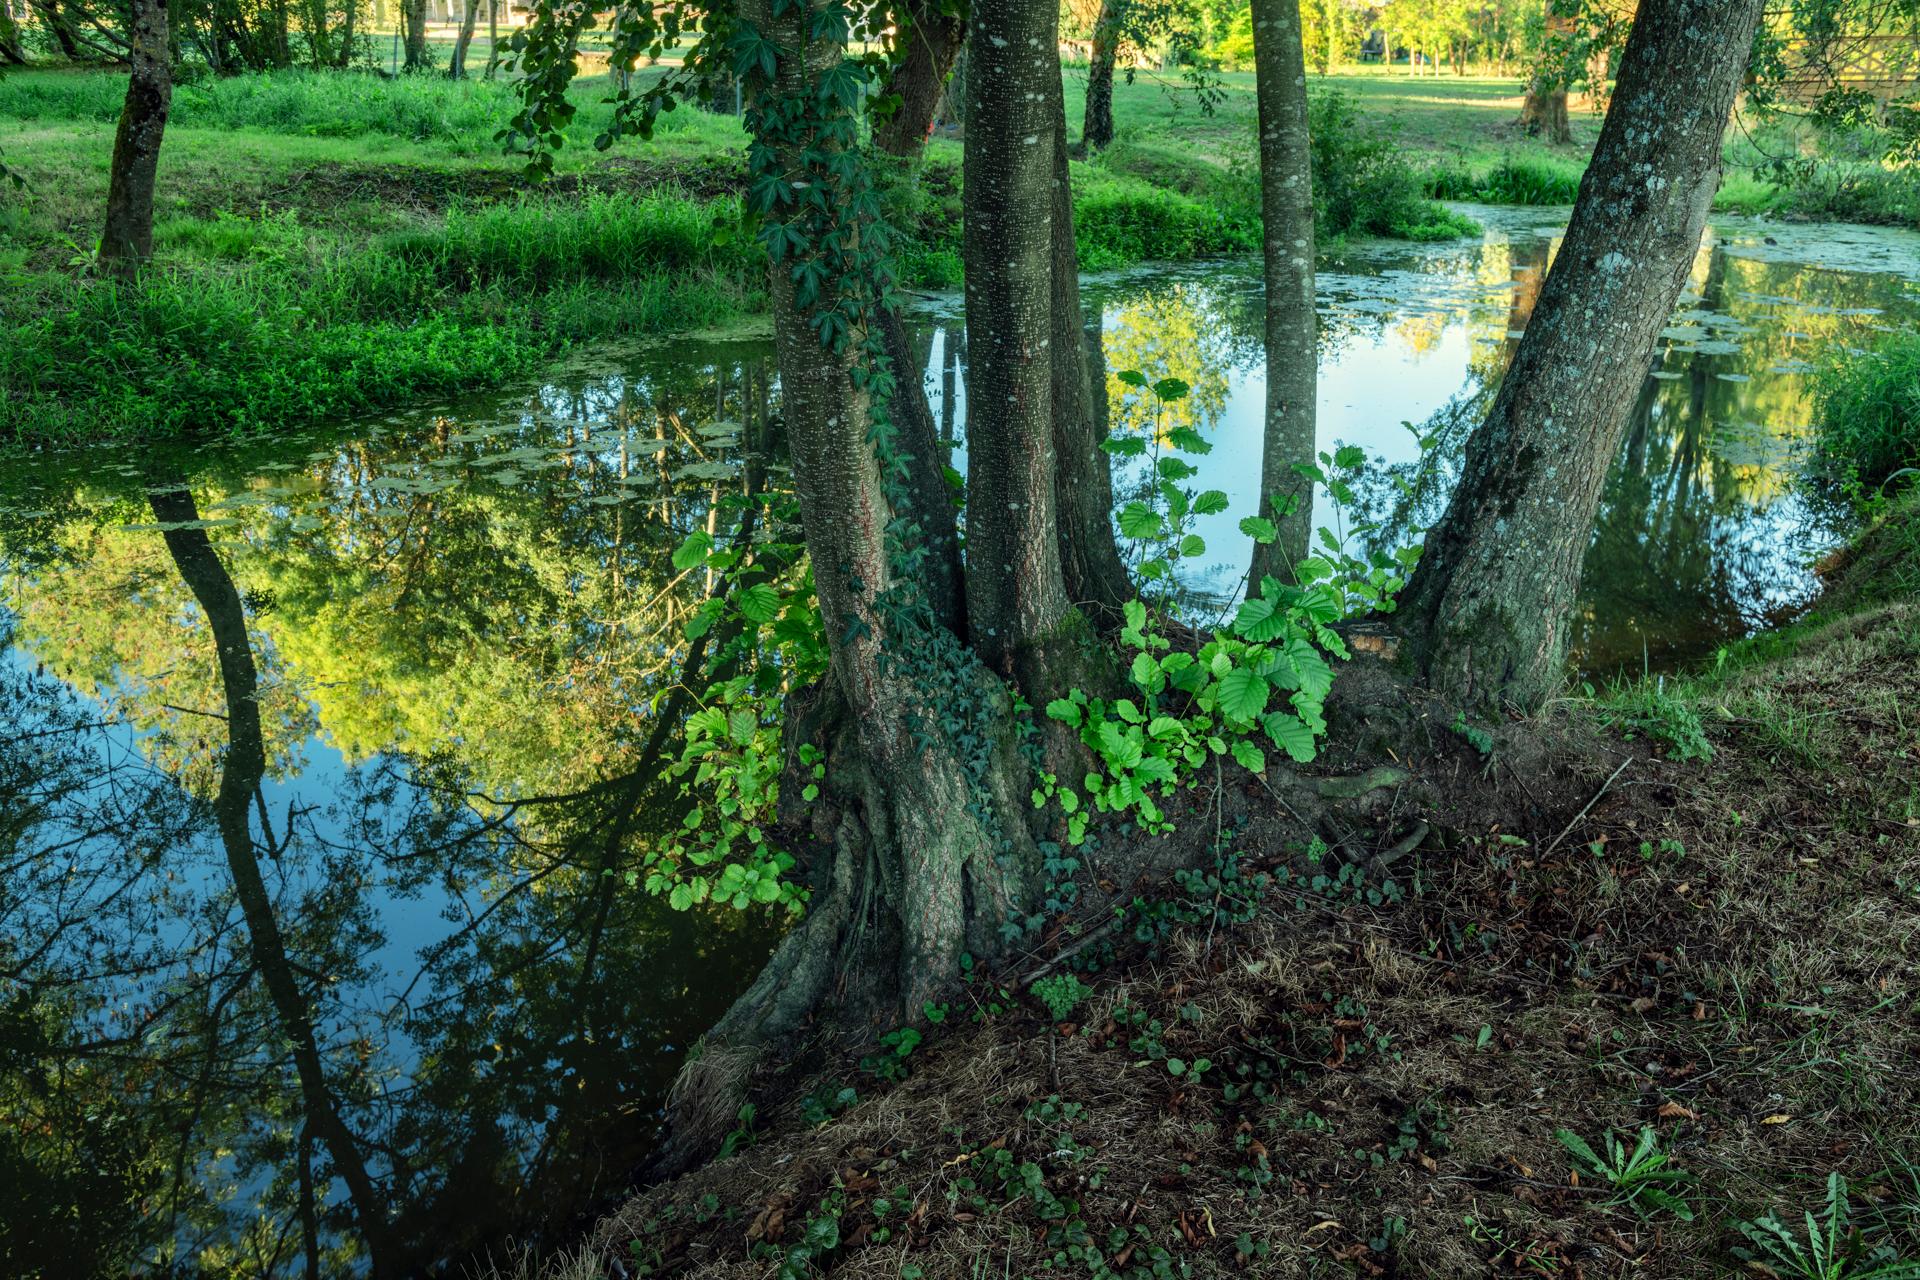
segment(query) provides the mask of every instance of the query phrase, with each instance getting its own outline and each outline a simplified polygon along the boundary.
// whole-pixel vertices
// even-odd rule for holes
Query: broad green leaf
[[[1115,435],[1102,441],[1100,447],[1111,456],[1126,457],[1136,457],[1146,454],[1149,442],[1142,436],[1123,436]]]
[[[1182,538],[1178,549],[1181,556],[1189,558],[1194,558],[1205,554],[1207,545],[1204,539],[1194,534],[1188,534]]]
[[[1188,383],[1175,377],[1166,377],[1153,384],[1153,390],[1160,399],[1171,402],[1185,398],[1191,389]]]
[[[1316,749],[1313,734],[1305,722],[1297,716],[1284,712],[1277,712],[1263,718],[1262,724],[1272,741],[1298,763],[1308,763],[1315,757]]]
[[[1122,370],[1113,375],[1124,385],[1143,388],[1147,386],[1147,380],[1143,374],[1136,370]]]
[[[1125,537],[1136,539],[1158,538],[1163,532],[1162,517],[1143,502],[1136,500],[1127,503],[1120,512],[1119,521],[1120,530]]]
[[[1341,447],[1335,452],[1333,460],[1335,466],[1350,470],[1364,465],[1366,458],[1364,450],[1355,445],[1347,445]]]
[[[1079,705],[1066,698],[1058,698],[1049,702],[1046,707],[1046,713],[1049,718],[1076,727],[1082,723],[1082,711]]]
[[[1158,459],[1155,465],[1158,475],[1165,480],[1177,481],[1189,478],[1197,473],[1196,468],[1191,464],[1176,456],[1166,455]]]
[[[1193,510],[1196,515],[1211,515],[1227,510],[1230,504],[1227,494],[1219,490],[1208,490],[1199,494],[1194,501]]]
[[[755,623],[771,622],[780,612],[780,600],[778,592],[768,584],[760,583],[747,588],[738,596],[738,606],[743,616]]]
[[[1239,523],[1240,531],[1260,544],[1270,544],[1277,539],[1278,529],[1272,522],[1262,517],[1250,516],[1242,519]]]
[[[1246,739],[1238,739],[1233,743],[1232,752],[1234,759],[1243,767],[1256,774],[1264,773],[1266,769],[1266,761],[1264,753],[1256,746]]]
[[[1133,683],[1143,688],[1151,689],[1160,682],[1162,678],[1158,662],[1147,653],[1139,653],[1133,659],[1129,674]]]
[[[1288,631],[1288,625],[1284,615],[1268,600],[1255,598],[1243,601],[1232,624],[1236,633],[1250,640],[1263,643],[1277,639]]]
[[[684,572],[703,562],[714,544],[711,536],[704,530],[697,530],[687,536],[674,551],[671,558],[672,565],[676,571]]]
[[[1139,729],[1123,729],[1120,724],[1109,721],[1101,724],[1099,734],[1102,750],[1110,766],[1118,770],[1130,770],[1138,766],[1142,757],[1141,735]]]
[[[685,911],[690,909],[694,901],[693,891],[689,885],[684,883],[674,885],[669,894],[669,903],[674,910]]]
[[[1246,667],[1238,667],[1229,671],[1220,681],[1218,691],[1219,707],[1226,715],[1239,720],[1252,720],[1263,711],[1268,701],[1269,689],[1267,680]]]

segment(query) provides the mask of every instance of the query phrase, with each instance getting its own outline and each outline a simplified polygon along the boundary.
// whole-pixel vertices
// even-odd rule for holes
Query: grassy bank
[[[1265,846],[1256,813],[1274,806],[1250,779],[1188,818],[1225,835],[1209,868],[1121,892],[1115,929],[1087,938],[1068,963],[977,979],[923,1043],[824,1070],[740,1125],[726,1159],[645,1193],[595,1229],[583,1254],[524,1270],[562,1280],[606,1274],[732,1277],[772,1274],[960,1280],[983,1276],[1616,1276],[1786,1275],[1810,1211],[1828,1231],[1837,1199],[1849,1277],[1920,1254],[1920,1004],[1920,768],[1912,706],[1920,693],[1920,605],[1909,595],[1846,584],[1913,580],[1920,567],[1920,503],[1908,501],[1862,543],[1825,615],[1741,647],[1710,673],[1668,683],[1662,693],[1698,726],[1711,758],[1680,762],[1632,724],[1618,701],[1566,704],[1529,739],[1499,729],[1481,744],[1434,727],[1437,749],[1497,803],[1425,810],[1435,829],[1422,851],[1382,872],[1344,865],[1331,849]]]
[[[0,197],[0,264],[14,287],[0,323],[0,438],[21,444],[253,431],[447,397],[521,377],[572,343],[737,323],[761,312],[763,258],[740,224],[745,139],[735,118],[687,109],[668,114],[655,138],[598,154],[588,144],[607,119],[604,79],[575,85],[576,115],[550,185],[532,192],[492,139],[517,107],[507,84],[303,72],[187,81],[177,89],[156,191],[156,263],[136,286],[101,281],[90,270],[123,80],[107,72],[35,71],[0,78],[0,148],[30,187]],[[1122,88],[1117,107],[1128,123],[1120,146],[1074,169],[1077,247],[1085,270],[1255,250],[1259,242],[1258,192],[1251,160],[1251,78],[1190,137],[1198,113],[1149,81]],[[1327,142],[1315,156],[1323,226],[1329,233],[1441,239],[1473,228],[1426,198],[1388,134],[1347,96],[1321,97]],[[894,219],[908,232],[900,266],[910,287],[955,288],[960,280],[959,146],[937,139],[923,168],[893,184]]]

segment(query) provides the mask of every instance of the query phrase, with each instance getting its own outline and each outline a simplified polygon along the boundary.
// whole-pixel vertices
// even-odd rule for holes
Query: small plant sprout
[[[1773,1212],[1755,1220],[1742,1220],[1735,1224],[1753,1248],[1735,1247],[1734,1254],[1754,1267],[1774,1275],[1802,1280],[1920,1280],[1920,1261],[1901,1260],[1890,1245],[1868,1246],[1862,1234],[1851,1226],[1848,1184],[1838,1171],[1829,1173],[1824,1217],[1818,1218],[1810,1211],[1805,1213],[1802,1229],[1796,1229]]]
[[[1660,1137],[1652,1127],[1643,1126],[1631,1151],[1610,1132],[1604,1136],[1605,1156],[1600,1155],[1579,1135],[1567,1129],[1556,1130],[1556,1137],[1573,1158],[1578,1171],[1613,1189],[1612,1203],[1629,1205],[1643,1218],[1664,1210],[1684,1221],[1691,1221],[1695,1215],[1680,1192],[1694,1175],[1671,1163],[1671,1154],[1661,1148]]]
[[[1092,993],[1092,989],[1073,973],[1062,973],[1036,980],[1030,988],[1030,993],[1045,1006],[1053,1023],[1067,1020],[1078,1005]]]

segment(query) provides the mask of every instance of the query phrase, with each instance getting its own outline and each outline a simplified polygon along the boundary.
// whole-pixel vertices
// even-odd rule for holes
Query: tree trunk
[[[21,66],[26,65],[26,56],[21,42],[17,23],[12,13],[9,0],[0,0],[0,63]]]
[[[1103,0],[1092,34],[1081,144],[1082,152],[1096,151],[1110,145],[1114,135],[1112,104],[1114,73],[1120,39],[1121,7],[1127,0]]]
[[[84,51],[70,20],[63,11],[59,0],[32,0],[32,6],[42,27],[53,39],[62,56],[70,61],[92,60]]]
[[[888,309],[879,317],[896,385],[890,406],[897,447],[908,457],[907,478],[912,494],[912,515],[923,550],[922,585],[935,618],[958,638],[968,636],[964,579],[955,506],[946,474],[951,456],[937,429],[925,394],[923,362],[913,353],[904,324],[897,313]]]
[[[1719,175],[1721,138],[1747,63],[1762,0],[1647,0],[1641,5],[1623,58],[1615,100],[1581,187],[1571,223],[1489,415],[1468,441],[1462,475],[1401,602],[1400,621],[1412,657],[1436,691],[1467,707],[1536,709],[1561,683],[1567,630],[1602,485],[1656,341],[1692,268]]]
[[[207,616],[214,640],[224,699],[228,742],[213,808],[253,959],[288,1044],[299,1084],[306,1126],[326,1147],[336,1175],[343,1179],[366,1245],[373,1276],[381,1277],[395,1273],[387,1244],[386,1199],[379,1195],[355,1140],[339,1114],[330,1090],[308,999],[301,993],[260,867],[248,815],[266,769],[255,669],[239,595],[203,528],[181,527],[201,520],[190,492],[184,486],[151,493],[150,505],[156,519],[167,526],[162,535],[177,570]]]
[[[479,0],[465,0],[462,21],[451,56],[448,73],[450,79],[459,80],[466,78],[466,59],[478,17]]]
[[[1054,222],[1061,113],[1055,104],[1057,6],[1022,0],[975,0],[969,71],[969,132],[963,167],[963,254],[967,323],[972,357],[968,402],[968,608],[972,646],[991,670],[1016,680],[1031,701],[1058,692],[1044,688],[1048,652],[1069,621],[1056,506]],[[1078,313],[1063,319],[1077,357]]]
[[[110,181],[100,255],[103,268],[120,277],[131,277],[152,254],[153,202],[158,160],[170,106],[172,89],[166,0],[132,0],[129,10],[128,33],[131,49],[130,77],[110,164]]]
[[[875,1027],[920,1020],[922,1007],[959,979],[963,954],[989,962],[1007,952],[1009,922],[1022,921],[1040,883],[1040,857],[1024,825],[1029,784],[1005,688],[931,615],[899,539],[901,516],[870,437],[872,381],[857,373],[864,334],[824,347],[813,306],[803,302],[792,259],[770,263],[769,287],[793,480],[830,650],[830,680],[789,709],[789,742],[824,745],[828,764],[822,794],[807,812],[813,894],[807,913],[750,988],[708,1035],[674,1086],[670,1136],[654,1172],[676,1170],[705,1155],[732,1120],[750,1068],[767,1048],[813,1021],[823,1031],[870,1039]],[[740,15],[778,49],[773,76],[754,75],[756,142],[792,181],[824,185],[843,211],[858,198],[835,154],[851,132],[845,112],[818,91],[818,80],[844,56],[844,45],[806,35],[828,0],[773,11],[773,0],[744,0]],[[971,459],[976,478],[1004,466],[1030,472],[989,452]],[[832,300],[866,282],[827,280],[820,295]],[[800,135],[789,122],[808,113],[836,113]],[[1037,267],[1047,288],[1044,202]],[[976,505],[969,538],[996,523]],[[824,245],[806,247],[820,265],[835,269]],[[999,264],[986,259],[969,276],[990,277]]]
[[[489,44],[488,58],[482,80],[490,81],[494,79],[498,68],[500,47],[498,26],[499,0],[488,0]]]
[[[425,70],[429,66],[426,31],[427,25],[427,0],[402,0],[402,8],[405,19],[405,46],[403,70],[411,72]]]
[[[1114,538],[1111,457],[1100,447],[1107,434],[1103,368],[1096,374],[1097,336],[1090,352],[1079,286],[1071,182],[1061,79],[1057,58],[1050,71],[1055,137],[1051,205],[1051,337],[1053,443],[1055,454],[1059,556],[1067,599],[1105,629],[1116,624],[1134,591]]]
[[[905,56],[894,66],[881,92],[900,98],[894,113],[874,131],[874,146],[889,154],[908,159],[919,156],[932,129],[948,77],[961,50],[965,36],[965,18],[942,13],[939,5],[929,0],[908,0],[903,12],[908,22],[898,38],[906,42]]]
[[[1572,141],[1567,102],[1567,92],[1564,86],[1553,86],[1546,83],[1541,76],[1537,75],[1529,80],[1519,124],[1524,131],[1531,135],[1544,137],[1549,143],[1564,144]]]
[[[1255,544],[1248,595],[1257,595],[1262,578],[1270,575],[1291,581],[1290,565],[1307,555],[1311,531],[1312,489],[1292,468],[1313,461],[1316,438],[1317,353],[1314,272],[1314,221],[1307,95],[1298,0],[1254,0],[1253,10],[1263,223],[1263,260],[1265,285],[1266,385],[1260,515],[1276,520],[1281,534],[1273,544]]]

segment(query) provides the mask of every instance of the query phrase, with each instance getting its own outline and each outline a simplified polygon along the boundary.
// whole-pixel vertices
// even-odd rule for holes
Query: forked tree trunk
[[[130,76],[112,153],[106,216],[100,251],[101,266],[117,276],[130,277],[152,254],[153,204],[157,165],[170,107],[172,88],[166,0],[132,0],[129,10]]]
[[[1466,707],[1536,709],[1560,685],[1570,619],[1601,488],[1657,339],[1692,268],[1719,175],[1721,138],[1744,71],[1763,0],[1644,0],[1624,53],[1614,103],[1582,184],[1570,226],[1488,417],[1469,439],[1461,478],[1401,601],[1399,619],[1411,656],[1436,692]]]
[[[902,11],[907,21],[899,37],[905,44],[904,56],[894,67],[881,92],[899,97],[897,110],[874,132],[873,143],[882,151],[902,158],[913,159],[921,153],[938,113],[947,79],[964,43],[965,18],[946,13],[932,0],[909,0]]]
[[[1311,534],[1312,490],[1293,468],[1313,460],[1316,437],[1317,352],[1314,271],[1314,219],[1307,95],[1298,0],[1253,0],[1253,16],[1263,222],[1263,260],[1265,284],[1266,383],[1260,515],[1276,520],[1281,534],[1273,544],[1255,544],[1249,594],[1258,594],[1260,581],[1268,575],[1291,581],[1290,566],[1306,555]]]
[[[429,65],[426,34],[428,0],[402,0],[402,8],[406,25],[403,70],[411,72],[425,70]]]
[[[479,0],[465,0],[462,22],[451,55],[448,73],[450,79],[458,80],[466,78],[466,59],[478,17]]]
[[[1058,6],[1023,0],[974,0],[968,88],[970,126],[963,167],[965,297],[971,356],[967,434],[969,463],[968,608],[972,646],[989,668],[1018,682],[1030,700],[1057,695],[1045,686],[1046,650],[1069,623],[1057,521],[1054,384],[1056,158],[1062,121],[1056,102]],[[1078,311],[1062,320],[1066,334],[1079,333]]]
[[[807,1026],[870,1037],[875,1027],[920,1019],[922,1006],[959,979],[963,954],[990,961],[1009,947],[1003,925],[1023,917],[1039,885],[1040,857],[1024,825],[1028,785],[1006,689],[922,607],[919,582],[896,571],[897,512],[868,434],[872,402],[855,372],[860,333],[839,354],[823,346],[810,308],[801,303],[791,260],[770,267],[770,299],[793,478],[831,656],[831,677],[807,706],[789,713],[789,738],[826,748],[824,793],[806,814],[813,833],[810,908],[754,983],[707,1036],[674,1087],[671,1139],[656,1162],[656,1173],[679,1168],[703,1156],[731,1121],[750,1066],[767,1048]],[[843,56],[844,46],[805,35],[826,0],[773,12],[772,0],[745,0],[741,16],[779,49],[772,83],[754,83],[754,93],[819,103],[817,79]],[[763,138],[793,182],[833,182],[819,156],[837,143],[820,133],[811,138]],[[974,506],[969,537],[1003,542],[998,511]],[[975,476],[1010,463],[988,454],[971,460]],[[1045,289],[1048,266],[1043,243],[1037,266]],[[994,263],[977,263],[973,274],[992,274]]]
[[[1081,143],[1082,149],[1087,152],[1097,151],[1111,144],[1114,134],[1112,102],[1114,77],[1120,38],[1122,7],[1128,0],[1103,0],[1092,33]]]

